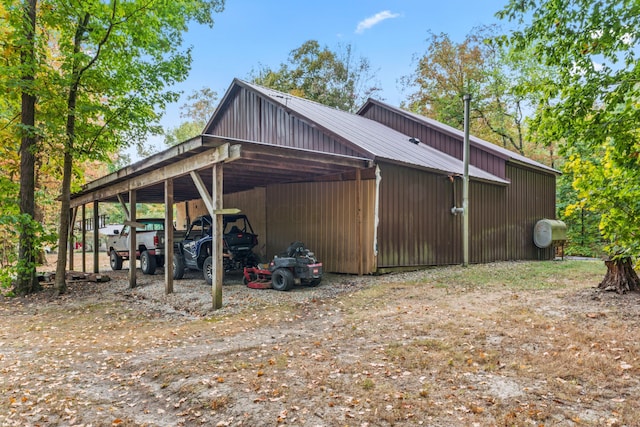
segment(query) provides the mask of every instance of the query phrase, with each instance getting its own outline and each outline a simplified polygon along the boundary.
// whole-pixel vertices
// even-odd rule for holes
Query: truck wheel
[[[277,290],[282,291],[287,291],[291,289],[294,284],[294,280],[293,273],[289,270],[285,268],[279,268],[272,273],[272,287]]]
[[[213,277],[213,272],[212,257],[208,256],[205,260],[203,264],[203,272],[204,278],[206,282],[208,285],[212,285]]]
[[[182,279],[185,271],[184,260],[181,254],[177,253],[173,253],[173,278],[176,279]]]
[[[152,275],[155,273],[156,267],[156,260],[155,256],[151,254],[146,250],[141,253],[140,258],[141,269],[143,274]]]
[[[111,268],[115,271],[123,269],[122,268],[123,260],[121,256],[116,253],[113,249],[110,253],[110,264]]]

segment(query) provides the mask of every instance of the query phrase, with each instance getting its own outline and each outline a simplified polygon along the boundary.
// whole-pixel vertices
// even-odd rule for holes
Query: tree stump
[[[605,264],[607,267],[607,273],[602,281],[597,288],[605,291],[614,291],[621,295],[631,291],[640,291],[640,279],[633,268],[632,261],[630,257],[614,260],[605,260]]]

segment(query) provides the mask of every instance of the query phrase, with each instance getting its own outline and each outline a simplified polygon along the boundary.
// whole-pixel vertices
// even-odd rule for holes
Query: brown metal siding
[[[254,248],[254,252],[258,254],[264,262],[269,261],[266,250],[266,243],[268,239],[267,233],[266,216],[265,210],[266,190],[264,187],[258,187],[251,190],[224,195],[223,204],[223,208],[235,208],[240,209],[241,213],[247,215],[254,231],[258,236],[258,246]]]
[[[409,266],[455,264],[461,262],[461,217],[452,215],[450,211],[453,205],[454,185],[459,198],[461,187],[457,182],[452,182],[445,176],[387,164],[381,164],[380,199],[378,237],[378,268]]]
[[[383,163],[381,167],[380,206],[380,221],[378,235],[378,268],[387,268],[411,266],[456,264],[462,262],[462,215],[451,215],[451,206],[462,206],[462,180],[457,177],[453,183],[446,177]],[[505,187],[471,180],[469,196],[470,228],[470,263],[484,263],[502,260],[531,259],[548,259],[553,256],[552,250],[539,250],[533,243],[533,229],[536,222],[543,218],[554,218],[555,206],[555,176],[513,166],[507,167],[513,184]]]
[[[544,218],[555,219],[555,176],[538,172],[514,165],[507,165],[507,172],[512,184],[508,186],[506,196],[506,214],[508,259],[551,259],[553,255],[553,249],[538,249],[533,242],[533,230],[537,221]]]
[[[313,127],[301,119],[262,97],[258,94],[244,89],[238,89],[227,102],[229,103],[212,127],[206,130],[209,134],[298,148],[352,156],[362,156],[362,153],[357,152]]]
[[[505,210],[506,190],[504,186],[491,185],[486,183],[471,181],[469,192],[470,235],[469,252],[469,262],[474,263],[484,263],[507,259],[506,228],[506,215]]]
[[[373,248],[374,218],[375,180],[368,179],[360,181],[359,193],[362,201],[362,216],[361,230],[357,228],[358,208],[358,195],[357,180],[291,184],[269,186],[266,191],[266,215],[268,239],[267,244],[267,253],[269,257],[281,253],[292,241],[301,241],[314,252],[323,264],[326,271],[333,272],[357,274],[359,266],[359,249],[363,257],[363,274],[376,272],[376,262]],[[358,248],[358,232],[361,232],[361,249]]]
[[[462,159],[463,153],[463,142],[459,139],[453,137],[389,110],[376,105],[373,105],[365,111],[364,116],[387,126],[406,135],[416,137],[426,144],[458,159]],[[478,148],[472,146],[470,152],[470,163],[477,167],[501,178],[505,178],[505,160]]]

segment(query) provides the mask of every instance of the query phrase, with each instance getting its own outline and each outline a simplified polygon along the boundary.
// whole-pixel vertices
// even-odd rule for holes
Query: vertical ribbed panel
[[[254,231],[258,236],[258,245],[253,251],[260,256],[263,261],[268,261],[266,249],[266,243],[268,239],[267,233],[265,205],[266,191],[264,187],[258,187],[251,190],[247,191],[224,195],[223,204],[225,208],[235,208],[240,209],[241,213],[247,215]]]
[[[506,210],[508,259],[549,259],[553,257],[553,252],[552,248],[544,249],[538,249],[533,242],[533,230],[537,221],[544,218],[555,219],[555,176],[512,165],[507,165],[507,174],[512,183],[507,187]]]
[[[228,106],[211,128],[207,129],[207,133],[217,135],[278,145],[345,155],[357,156],[361,154],[325,134],[319,129],[312,127],[300,118],[293,116],[287,111],[263,98],[259,94],[239,88],[228,102]]]
[[[459,180],[452,182],[445,176],[387,164],[381,164],[380,207],[380,221],[378,231],[378,245],[379,249],[378,268],[408,266],[454,264],[461,262],[461,217],[452,215],[450,211],[453,206],[454,194],[461,200],[461,187]]]
[[[357,202],[358,196],[357,181],[339,181],[275,185],[267,188],[266,197],[266,218],[268,229],[267,253],[269,257],[282,253],[292,241],[301,241],[314,252],[323,264],[326,271],[357,274],[359,265],[359,255],[363,258],[363,273],[373,273],[376,269],[376,262],[373,249],[375,180],[360,181],[360,191],[362,203],[362,218],[361,231],[357,228],[358,211]],[[361,233],[362,248],[358,248],[357,232]]]
[[[470,233],[470,263],[484,263],[508,259],[506,242],[507,234],[505,202],[506,198],[506,190],[504,186],[493,185],[486,183],[471,181],[469,195]]]

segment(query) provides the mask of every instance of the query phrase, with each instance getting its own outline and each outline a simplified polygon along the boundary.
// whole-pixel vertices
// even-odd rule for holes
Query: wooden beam
[[[216,215],[221,215],[232,214],[230,215],[238,214],[242,211],[241,210],[237,208],[224,208],[220,209],[216,209],[212,212]]]
[[[68,234],[68,270],[74,270],[74,227],[77,215],[78,210],[76,206],[69,211],[70,218]]]
[[[193,154],[192,156],[142,174],[133,176],[131,178],[115,183],[106,186],[78,197],[74,197],[71,201],[71,206],[78,206],[82,204],[113,197],[126,193],[133,189],[141,188],[161,183],[170,178],[174,178],[190,174],[191,172],[206,168],[214,164],[228,161],[232,161],[240,157],[240,148],[234,147],[232,150],[227,143],[221,146],[201,153]]]
[[[128,219],[130,219],[130,215],[129,210],[121,194],[117,194],[117,198],[120,204],[123,209],[125,216]]]
[[[203,145],[202,138],[198,136],[187,141],[172,147],[162,152],[154,154],[148,158],[144,159],[110,174],[93,181],[88,185],[91,187],[102,187],[108,185],[124,176],[135,174],[146,169],[157,169],[159,165],[176,158],[183,157],[193,150],[197,150],[208,145]]]
[[[93,245],[94,249],[93,254],[93,273],[99,273],[99,225],[98,221],[99,215],[99,205],[96,200],[93,204],[94,229],[93,238]]]
[[[81,264],[82,272],[86,274],[86,205],[82,205],[81,210],[82,223],[81,224],[81,241],[82,249],[81,247],[82,259]]]
[[[214,226],[212,232],[212,264],[213,270],[212,291],[212,305],[214,310],[222,308],[223,262],[223,244],[222,240],[223,228],[223,216],[219,214],[215,216],[215,211],[223,208],[223,164],[214,164],[212,172],[213,173],[212,186],[212,206],[209,210],[214,222]]]
[[[129,247],[129,288],[136,288],[136,252],[137,250],[136,227],[130,227],[129,240],[130,238]],[[130,214],[128,220],[131,221],[136,217],[136,189],[129,190],[129,210]]]
[[[207,189],[200,175],[197,172],[193,171],[190,174],[194,184],[205,206],[212,217],[214,216],[213,212],[214,212],[213,198]],[[215,177],[213,183],[215,188]],[[214,168],[215,170],[215,163]]]
[[[165,253],[165,264],[164,268],[165,276],[165,293],[169,294],[173,293],[173,255],[174,251],[173,214],[174,194],[173,179],[167,179],[165,182]]]

